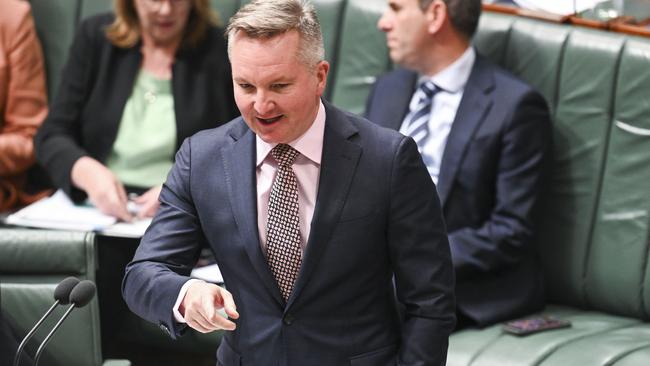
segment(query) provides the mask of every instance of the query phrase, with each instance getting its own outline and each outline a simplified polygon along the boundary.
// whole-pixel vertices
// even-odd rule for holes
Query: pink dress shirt
[[[318,189],[325,123],[325,111],[322,102],[315,120],[311,127],[301,136],[288,144],[300,153],[294,162],[293,169],[297,179],[299,200],[299,219],[301,238],[301,246],[304,252],[310,231]],[[256,136],[256,146],[257,158],[256,163],[258,223],[258,229],[262,250],[266,254],[266,228],[268,216],[268,204],[273,181],[277,171],[277,164],[270,152],[276,144],[269,144]]]

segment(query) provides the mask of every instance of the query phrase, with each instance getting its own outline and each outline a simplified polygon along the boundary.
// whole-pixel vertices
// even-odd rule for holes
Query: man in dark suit
[[[367,103],[366,117],[377,124],[397,130],[415,139],[432,179],[436,183],[448,231],[452,257],[456,274],[456,290],[458,318],[461,324],[483,326],[539,310],[543,305],[543,284],[532,241],[534,232],[532,212],[540,187],[544,157],[549,146],[550,132],[549,114],[544,98],[529,86],[477,54],[470,43],[478,23],[481,7],[480,0],[388,0],[389,6],[377,26],[386,33],[391,59],[402,67],[381,77],[374,86]]]
[[[324,60],[321,30],[312,7],[299,0],[256,0],[240,9],[227,27],[236,101],[243,116],[223,126],[196,134],[184,142],[161,193],[160,208],[127,270],[122,292],[131,310],[177,338],[187,324],[200,332],[227,329],[217,352],[217,364],[228,365],[444,365],[449,337],[454,325],[453,269],[437,195],[412,139],[382,128],[321,101],[329,66]],[[225,281],[226,289],[187,277],[203,245],[212,248]],[[397,309],[398,302],[407,310],[401,320]]]

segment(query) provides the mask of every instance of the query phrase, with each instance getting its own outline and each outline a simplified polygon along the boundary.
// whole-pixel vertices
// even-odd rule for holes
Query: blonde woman
[[[80,26],[74,40],[58,91],[45,122],[35,138],[37,159],[48,171],[55,186],[62,189],[76,201],[87,198],[102,211],[128,222],[137,214],[127,209],[128,196],[132,198],[138,207],[137,217],[153,216],[158,207],[158,192],[173,162],[175,152],[185,138],[200,130],[226,122],[237,115],[232,92],[231,72],[227,57],[223,31],[217,27],[208,0],[114,0],[115,14],[99,15],[85,20]]]

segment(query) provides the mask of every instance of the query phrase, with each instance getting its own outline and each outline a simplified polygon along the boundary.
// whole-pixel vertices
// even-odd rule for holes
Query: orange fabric
[[[0,210],[5,209],[15,204],[25,203],[32,200],[22,194],[20,189],[24,182],[24,173],[34,162],[33,136],[47,115],[47,101],[45,76],[41,46],[37,37],[29,3],[21,0],[2,0],[2,10],[0,14]]]

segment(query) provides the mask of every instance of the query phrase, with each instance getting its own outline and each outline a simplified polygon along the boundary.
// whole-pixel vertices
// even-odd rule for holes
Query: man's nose
[[[266,114],[272,111],[274,107],[274,103],[269,96],[267,92],[258,89],[255,97],[254,104],[254,108],[259,115],[268,117]]]
[[[390,29],[390,23],[389,18],[385,12],[379,19],[377,23],[377,25],[378,29],[384,32],[388,32]]]

